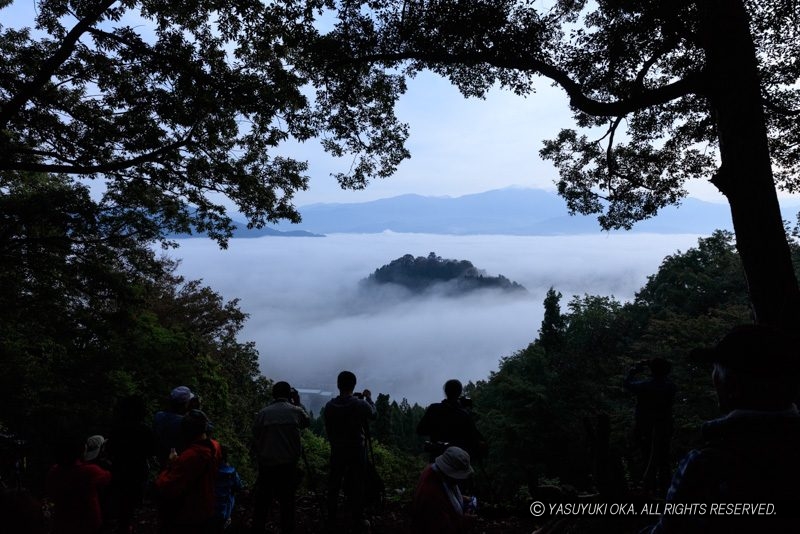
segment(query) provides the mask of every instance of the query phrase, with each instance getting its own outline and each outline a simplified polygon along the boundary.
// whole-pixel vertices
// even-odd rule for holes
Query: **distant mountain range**
[[[250,238],[267,236],[288,237],[324,237],[324,235],[317,234],[303,230],[278,230],[274,228],[266,227],[259,229],[255,228],[247,229],[247,223],[240,221],[234,220],[233,223],[236,227],[232,233],[232,237],[237,238]],[[208,234],[204,232],[195,232],[191,234],[169,234],[167,237],[175,239],[182,239],[200,237],[204,237]]]
[[[283,223],[275,227],[280,230],[297,229],[315,233],[379,233],[387,230],[395,232],[467,235],[472,234],[537,235],[595,234],[601,232],[596,216],[568,215],[565,201],[555,193],[537,189],[508,188],[457,197],[429,197],[411,194],[361,203],[321,203],[299,207],[303,222],[297,225]],[[716,229],[732,229],[728,205],[687,198],[680,205],[665,208],[655,217],[636,224],[631,232],[668,234],[683,233],[709,234]],[[785,219],[795,222],[800,203],[783,205]]]
[[[507,188],[457,197],[430,197],[411,194],[360,203],[319,203],[299,207],[303,221],[299,224],[283,223],[269,227],[247,230],[246,223],[234,221],[237,227],[233,237],[259,237],[268,235],[291,237],[318,237],[331,233],[380,233],[386,231],[405,233],[419,233],[465,235],[488,234],[513,235],[550,235],[595,234],[601,232],[596,216],[568,215],[565,201],[555,193],[537,189]],[[687,198],[679,205],[663,209],[656,217],[637,223],[630,232],[668,234],[684,233],[709,234],[717,229],[732,229],[728,205]],[[793,201],[782,204],[784,219],[794,222],[800,209],[800,202]]]

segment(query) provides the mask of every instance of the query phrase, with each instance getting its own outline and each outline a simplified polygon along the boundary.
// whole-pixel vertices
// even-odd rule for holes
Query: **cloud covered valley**
[[[455,236],[385,232],[381,234],[336,234],[321,238],[295,238],[269,237],[231,240],[228,250],[222,251],[209,239],[185,239],[168,255],[182,260],[178,272],[189,279],[201,279],[227,299],[240,298],[240,307],[250,315],[240,338],[257,343],[262,372],[270,378],[287,380],[297,387],[335,389],[335,375],[344,368],[356,372],[361,386],[424,405],[440,398],[443,381],[456,377],[463,381],[485,379],[500,360],[534,340],[542,319],[544,295],[550,286],[563,293],[562,307],[573,294],[613,295],[620,300],[630,300],[665,256],[695,245],[698,235],[652,235],[646,234],[557,236]],[[383,265],[406,254],[426,257],[431,251],[446,259],[468,260],[491,276],[502,275],[525,286],[529,292],[512,294],[485,290],[458,297],[430,293],[412,298],[389,287],[370,292],[359,290],[359,282]]]

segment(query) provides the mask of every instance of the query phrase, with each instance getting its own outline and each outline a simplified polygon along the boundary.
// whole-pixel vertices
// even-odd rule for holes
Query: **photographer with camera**
[[[483,437],[477,429],[470,413],[471,405],[471,399],[461,396],[463,389],[461,382],[455,379],[450,379],[444,385],[444,391],[446,398],[441,402],[430,405],[425,412],[417,427],[417,435],[430,437],[430,444],[426,446],[426,451],[430,453],[430,460],[434,461],[448,446],[456,446],[466,451],[474,461],[481,456],[485,443]]]
[[[364,492],[367,464],[367,454],[365,429],[370,421],[377,417],[377,412],[371,397],[371,392],[365,389],[362,393],[353,393],[357,382],[355,374],[349,371],[342,371],[337,378],[337,384],[340,394],[326,404],[323,414],[326,431],[331,446],[330,469],[328,491],[328,518],[330,531],[336,527],[339,493],[343,483],[347,483],[352,528],[353,532],[368,532],[369,524],[364,517]]]
[[[271,504],[274,498],[280,503],[280,531],[285,533],[294,531],[295,493],[299,481],[297,464],[302,452],[300,437],[300,430],[310,425],[310,418],[300,403],[299,393],[284,380],[274,384],[272,389],[273,401],[259,412],[253,425],[254,437],[254,450],[258,458],[258,476],[255,489],[255,507],[252,526],[252,532],[263,533]]]
[[[629,371],[623,383],[625,389],[636,395],[636,404],[634,416],[634,435],[641,452],[644,464],[642,479],[644,488],[649,491],[663,492],[669,484],[671,473],[669,462],[670,442],[673,428],[672,407],[677,387],[668,377],[671,370],[671,362],[662,358],[638,361]],[[649,369],[651,375],[649,379],[636,380],[636,376]]]

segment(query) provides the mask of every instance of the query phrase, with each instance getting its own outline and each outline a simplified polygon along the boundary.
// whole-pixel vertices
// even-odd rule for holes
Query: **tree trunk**
[[[757,67],[755,49],[749,27],[748,18],[742,0],[704,0],[697,5],[703,12],[702,37],[707,56],[708,95],[717,124],[720,149],[721,167],[711,182],[729,199],[738,252],[742,260],[756,322],[795,330],[800,322],[800,292],[791,261],[791,254],[783,224],[772,173]]]

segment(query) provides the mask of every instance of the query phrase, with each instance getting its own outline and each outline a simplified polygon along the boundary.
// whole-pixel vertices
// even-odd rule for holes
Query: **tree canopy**
[[[444,259],[432,252],[426,257],[415,257],[409,253],[377,269],[362,281],[362,287],[369,287],[373,284],[395,284],[403,287],[414,293],[421,293],[431,290],[442,291],[446,294],[456,296],[483,289],[498,290],[509,292],[527,292],[524,287],[502,275],[490,276],[467,260]]]
[[[394,104],[405,89],[405,78],[427,68],[448,78],[467,96],[481,96],[497,84],[522,95],[532,94],[543,76],[567,92],[578,129],[564,129],[544,145],[540,155],[553,161],[560,173],[558,188],[572,212],[597,213],[603,228],[625,228],[686,196],[686,181],[708,177],[728,199],[756,320],[794,326],[800,316],[800,298],[775,189],[798,191],[800,165],[800,85],[800,4],[795,0],[764,3],[753,0],[642,2],[559,0],[547,5],[527,0],[297,0],[225,2],[86,2],[45,0],[38,3],[33,27],[3,25],[0,35],[0,172],[49,172],[104,181],[106,206],[157,220],[157,236],[197,228],[224,243],[231,230],[221,196],[231,199],[254,225],[300,217],[292,204],[293,193],[308,186],[307,164],[281,154],[285,143],[319,137],[328,153],[353,158],[349,170],[335,176],[344,187],[361,188],[372,178],[389,176],[406,156],[407,127],[394,117]]]
[[[351,169],[336,176],[344,187],[362,188],[370,178],[388,176],[407,154],[402,145],[407,130],[368,94],[400,91],[397,80],[377,73],[348,100],[329,87],[314,98],[306,87],[311,81],[296,65],[324,1],[163,2],[103,0],[99,2],[43,0],[30,9],[30,21],[5,16],[13,1],[0,1],[0,153],[0,173],[21,172],[51,173],[103,181],[104,203],[121,211],[146,214],[160,232],[204,231],[224,244],[232,229],[221,196],[232,200],[253,226],[284,218],[297,222],[300,218],[292,203],[293,193],[308,186],[307,163],[280,154],[283,143],[322,136],[324,148],[338,156],[353,154]]]
[[[0,377],[0,428],[8,428],[29,439],[35,448],[31,473],[35,478],[46,465],[47,451],[53,435],[63,430],[91,435],[110,426],[115,402],[128,395],[140,395],[154,412],[173,387],[183,383],[199,393],[221,439],[231,446],[235,456],[244,460],[250,437],[251,412],[267,399],[269,382],[258,371],[258,353],[253,343],[237,340],[246,317],[235,301],[225,302],[220,295],[196,281],[187,281],[175,274],[176,263],[157,257],[150,243],[108,230],[115,223],[92,201],[86,188],[49,175],[26,175],[7,185],[10,193],[0,196],[0,349],[4,371]]]
[[[512,498],[523,486],[534,492],[537,485],[556,480],[612,498],[609,492],[624,491],[625,484],[635,484],[648,459],[640,457],[632,436],[634,396],[622,389],[627,370],[636,362],[653,358],[668,358],[672,364],[672,378],[679,390],[673,409],[675,425],[672,460],[677,462],[684,452],[702,440],[699,422],[719,416],[719,409],[709,370],[687,356],[694,347],[713,344],[732,327],[748,320],[746,287],[740,261],[730,233],[720,231],[699,240],[697,246],[667,257],[630,302],[624,304],[611,297],[594,295],[574,296],[561,311],[561,294],[551,288],[544,300],[545,312],[538,339],[522,350],[500,360],[499,368],[487,380],[478,382],[472,395],[481,432],[492,437],[485,469],[494,495]],[[800,260],[800,242],[793,238],[790,244],[795,261]],[[595,531],[587,528],[575,531]]]
[[[626,228],[686,196],[685,182],[706,177],[727,197],[757,321],[794,325],[800,316],[800,293],[792,268],[775,187],[797,192],[800,181],[800,129],[796,120],[800,110],[800,3],[790,0],[766,3],[749,0],[642,2],[560,0],[550,3],[514,0],[379,0],[364,2],[328,1],[338,18],[333,28],[317,37],[324,63],[308,67],[328,84],[331,78],[355,87],[382,73],[398,80],[427,68],[448,78],[467,96],[483,97],[496,84],[522,95],[532,94],[544,77],[567,92],[578,130],[566,128],[544,144],[540,155],[554,162],[559,171],[558,189],[572,212],[598,213],[602,228]]]

